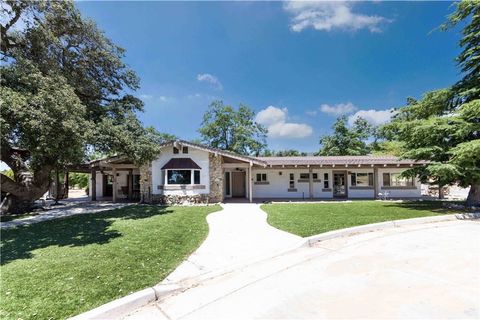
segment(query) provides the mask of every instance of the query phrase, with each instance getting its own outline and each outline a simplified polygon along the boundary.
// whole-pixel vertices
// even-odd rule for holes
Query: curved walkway
[[[62,200],[63,205],[53,206],[46,210],[40,211],[35,215],[20,219],[4,222],[0,222],[0,228],[5,229],[37,223],[45,221],[57,219],[80,214],[85,214],[96,213],[123,207],[128,205],[132,205],[132,203],[113,203],[110,201],[93,201],[80,199],[80,200],[75,199],[71,200]]]
[[[207,238],[197,250],[172,273],[162,283],[178,283],[187,279],[218,270],[227,268],[250,261],[269,257],[290,248],[298,247],[299,244],[304,242],[301,237],[276,229],[267,223],[267,215],[258,204],[238,203],[222,204],[223,210],[209,214],[207,220],[209,227],[209,233]]]
[[[480,221],[448,221],[416,225],[403,226],[323,241],[312,247],[302,247],[295,250],[204,282],[188,290],[165,297],[161,300],[144,307],[131,314],[127,319],[302,319],[310,318],[321,319],[393,319],[416,318],[420,319],[459,318],[479,319],[480,312]]]

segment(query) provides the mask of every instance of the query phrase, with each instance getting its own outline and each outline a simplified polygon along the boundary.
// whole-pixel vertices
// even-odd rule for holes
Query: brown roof
[[[254,164],[262,165],[266,164],[257,157],[241,155],[234,152],[229,151],[211,147],[201,144],[194,143],[184,140],[178,139],[176,140],[170,140],[165,142],[161,144],[162,147],[172,145],[177,142],[181,145],[190,146],[195,148],[213,153],[216,153],[220,155],[247,162],[251,162]]]
[[[395,164],[423,164],[423,161],[416,162],[415,160],[406,159],[402,159],[392,156],[375,156],[370,155],[366,156],[306,156],[284,157],[258,157],[256,158],[264,162],[268,165],[344,165],[357,165],[361,164],[368,165],[374,164],[381,165],[385,164],[390,165]]]
[[[202,168],[191,159],[189,158],[172,158],[162,167],[162,171],[164,169],[200,169]]]

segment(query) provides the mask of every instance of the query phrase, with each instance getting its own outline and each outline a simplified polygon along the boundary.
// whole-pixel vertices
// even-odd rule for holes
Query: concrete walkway
[[[258,204],[239,203],[222,204],[223,210],[209,214],[207,220],[209,227],[209,233],[207,238],[197,250],[161,283],[167,284],[183,282],[204,274],[231,267],[257,259],[267,258],[290,248],[297,247],[302,242],[302,238],[274,228],[267,223],[267,215]]]
[[[256,263],[236,271],[204,282],[183,292],[167,296],[160,301],[144,307],[129,315],[127,319],[304,319],[360,319],[385,319],[414,318],[420,319],[457,318],[480,319],[480,221],[449,221],[398,227],[319,242],[315,247],[302,247],[283,255]]]
[[[84,199],[78,199],[68,200],[69,199],[60,201],[64,205],[52,206],[48,209],[44,211],[39,211],[37,215],[31,216],[21,219],[4,222],[0,222],[1,229],[6,229],[24,225],[27,225],[40,222],[81,214],[93,213],[120,208],[127,205],[131,205],[131,203],[113,203],[110,201],[92,201]]]

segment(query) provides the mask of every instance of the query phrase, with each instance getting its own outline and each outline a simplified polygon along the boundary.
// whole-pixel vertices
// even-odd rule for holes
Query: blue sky
[[[460,77],[453,58],[458,54],[459,30],[445,32],[433,31],[453,9],[450,2],[357,2],[353,3],[227,2],[77,2],[78,6],[84,15],[93,19],[113,41],[126,49],[126,61],[141,77],[141,88],[137,94],[145,101],[145,112],[139,116],[145,124],[186,139],[199,138],[198,131],[203,114],[212,100],[219,99],[230,105],[246,104],[258,113],[257,120],[270,128],[269,148],[276,149],[292,148],[310,152],[318,150],[320,135],[331,132],[331,126],[338,115],[345,114],[352,119],[359,114],[376,124],[388,120],[390,108],[403,105],[408,96],[418,97],[426,91],[451,85]]]

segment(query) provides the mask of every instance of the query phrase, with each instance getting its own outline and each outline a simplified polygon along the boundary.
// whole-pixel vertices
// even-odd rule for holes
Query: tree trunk
[[[466,205],[469,207],[475,206],[476,207],[480,207],[480,183],[475,183],[471,185],[469,193],[466,201]]]
[[[15,181],[0,173],[1,179],[1,188],[3,192],[7,192],[6,198],[2,201],[0,209],[0,214],[18,214],[25,213],[31,210],[35,201],[41,197],[48,189],[50,182],[49,173],[51,169],[48,167],[33,173],[23,171],[15,175]]]
[[[23,199],[16,196],[12,194],[7,194],[7,195],[1,204],[1,211],[2,215],[5,214],[20,214],[25,213],[31,211],[34,205],[34,201],[37,199]]]

